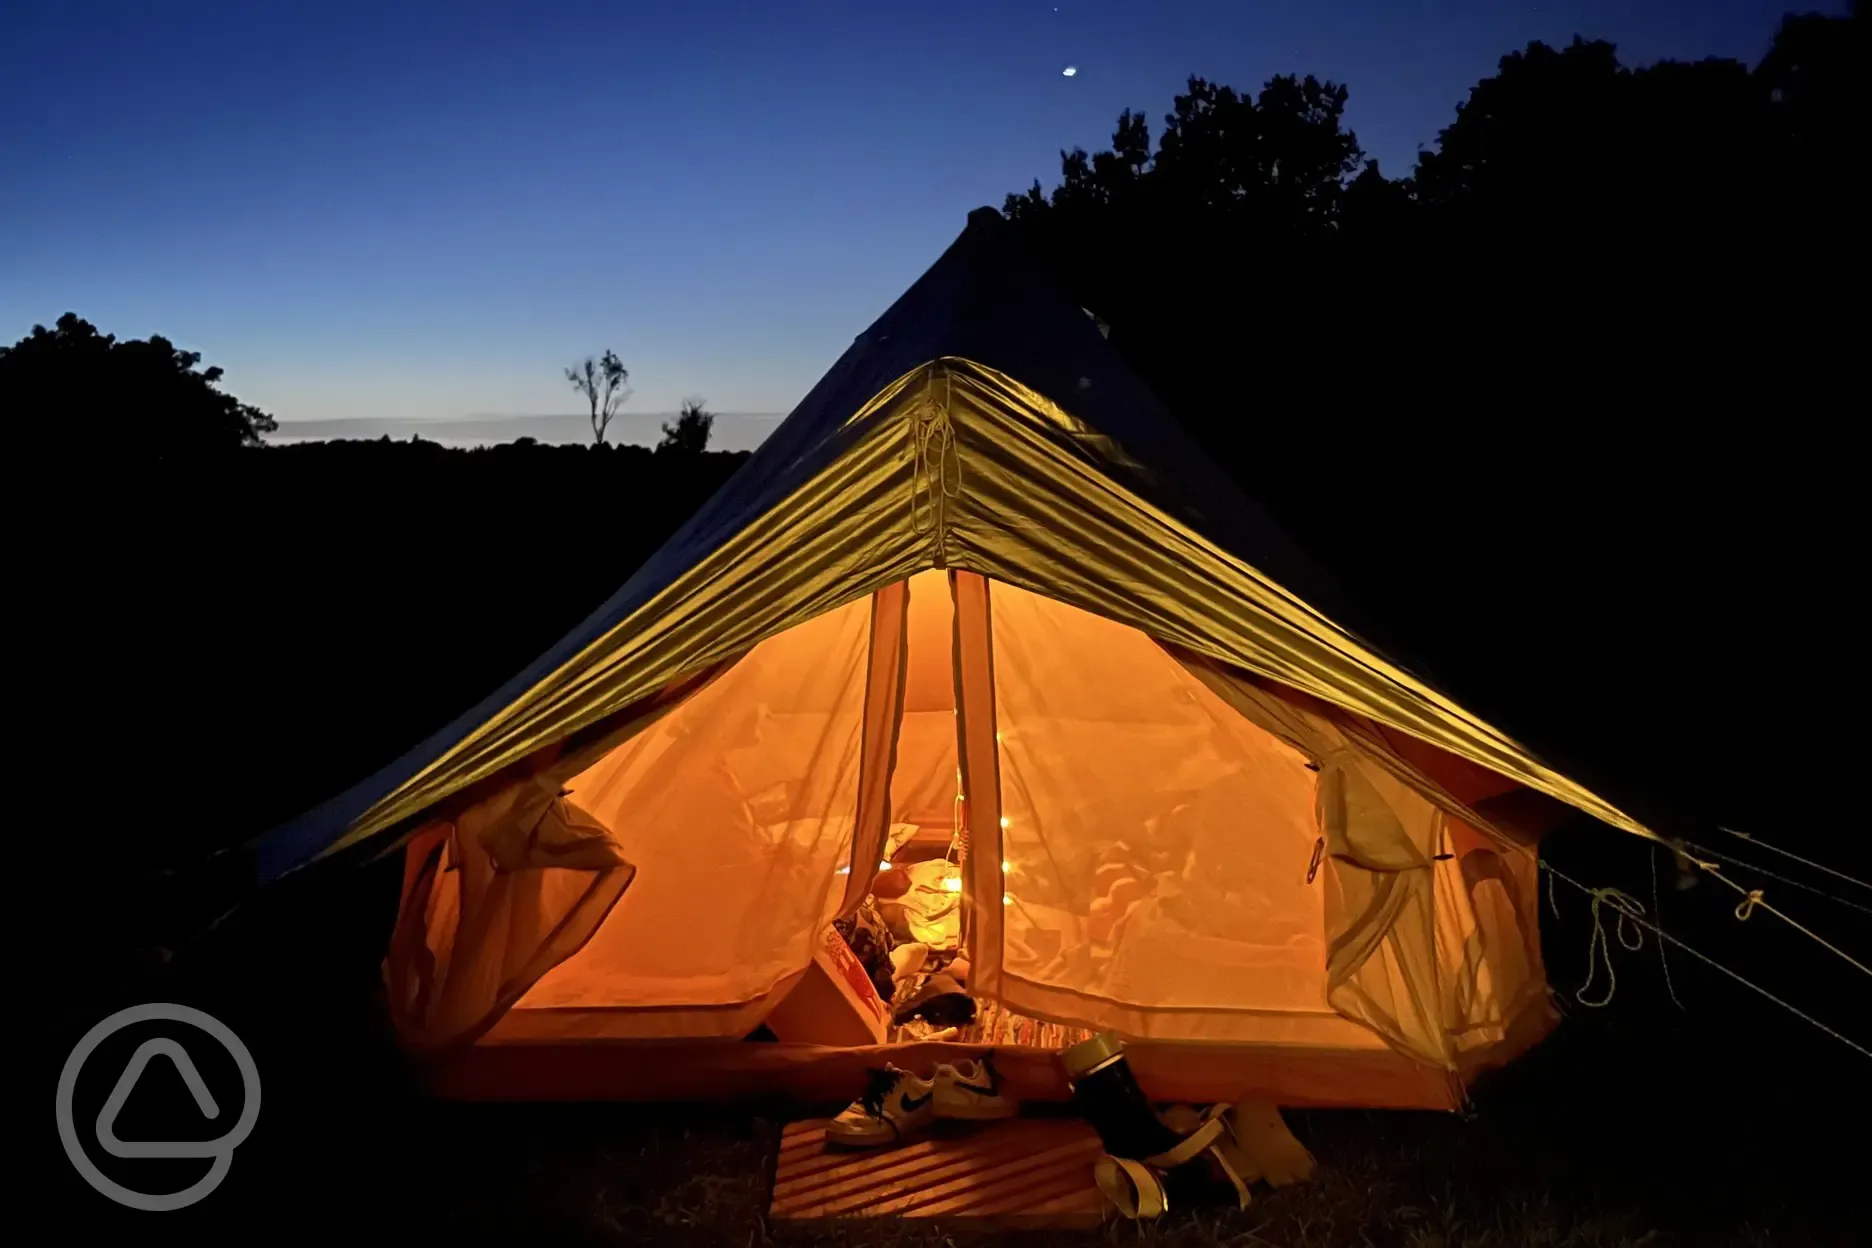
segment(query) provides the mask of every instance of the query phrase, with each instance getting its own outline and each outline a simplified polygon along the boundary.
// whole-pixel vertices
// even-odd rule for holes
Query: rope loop
[[[1763,903],[1763,889],[1751,889],[1746,894],[1744,898],[1737,906],[1734,913],[1736,918],[1740,921],[1747,921],[1753,913],[1756,906]]]
[[[1638,900],[1619,889],[1607,887],[1591,890],[1591,916],[1594,930],[1590,939],[1588,977],[1575,994],[1576,1001],[1590,1008],[1602,1008],[1610,1003],[1616,991],[1616,970],[1611,957],[1610,946],[1601,913],[1602,906],[1608,906],[1619,914],[1614,924],[1619,944],[1629,951],[1639,951],[1643,945],[1644,907]],[[1590,999],[1588,994],[1597,977],[1603,963],[1607,980],[1603,995],[1597,999]]]
[[[1649,920],[1632,916],[1631,921],[1650,930],[1662,941],[1666,941],[1820,1031],[1828,1035],[1864,1057],[1872,1058],[1872,1050],[1736,972],[1697,950]],[[1618,890],[1595,890],[1561,871],[1544,858],[1539,858],[1539,866],[1548,873],[1550,904],[1553,895],[1552,882],[1557,879],[1573,888],[1594,898],[1595,913],[1602,893],[1613,894]],[[1759,903],[1770,912],[1784,918],[1766,901]],[[1863,965],[1841,953],[1851,964],[1864,970]],[[1741,888],[1722,876],[1716,876],[1732,887]],[[1603,934],[1595,923],[1596,937],[1602,938]]]
[[[951,381],[949,369],[942,367],[942,396],[936,400],[932,381],[929,395],[914,411],[912,432],[914,461],[911,491],[912,532],[920,536],[933,531],[938,522],[936,515],[938,498],[957,499],[962,491],[962,464],[950,417]],[[929,515],[926,521],[924,501],[926,497]]]

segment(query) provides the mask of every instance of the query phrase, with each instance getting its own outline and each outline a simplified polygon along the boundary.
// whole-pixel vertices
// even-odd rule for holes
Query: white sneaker
[[[1018,1103],[1003,1092],[999,1076],[988,1057],[984,1055],[980,1060],[968,1059],[938,1066],[933,1081],[935,1116],[947,1119],[976,1120],[1009,1118],[1018,1113]]]
[[[933,1083],[911,1073],[889,1066],[869,1072],[870,1082],[864,1094],[826,1125],[826,1142],[849,1147],[868,1148],[889,1145],[930,1124],[937,1116]]]

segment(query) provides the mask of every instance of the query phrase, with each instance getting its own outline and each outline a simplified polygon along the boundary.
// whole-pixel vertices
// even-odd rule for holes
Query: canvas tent
[[[1321,612],[1337,591],[1197,449],[1079,310],[1028,263],[993,210],[981,210],[939,261],[860,338],[737,475],[595,614],[485,703],[376,776],[264,839],[259,862],[268,877],[377,836],[406,840],[403,905],[385,971],[400,1032],[433,1062],[442,1091],[475,1096],[708,1096],[760,1091],[849,1096],[876,1046],[740,1039],[801,999],[832,922],[861,905],[888,871],[929,866],[932,932],[967,955],[970,994],[988,1009],[1048,1026],[1120,1030],[1149,1089],[1170,1098],[1213,1101],[1257,1092],[1289,1104],[1451,1106],[1471,1074],[1532,1044],[1551,1022],[1539,950],[1530,831],[1496,814],[1525,798],[1566,804],[1642,836],[1644,828],[1406,672]],[[1032,1043],[1003,1045],[1001,1067],[1027,1096],[1062,1092],[1048,1056]]]

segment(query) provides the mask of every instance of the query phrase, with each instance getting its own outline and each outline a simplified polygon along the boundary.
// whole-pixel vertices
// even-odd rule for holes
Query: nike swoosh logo
[[[933,1096],[933,1092],[924,1094],[920,1097],[907,1095],[902,1098],[901,1103],[902,1109],[907,1112],[913,1112],[929,1102]]]
[[[959,1089],[991,1097],[999,1095],[997,1087],[977,1085],[959,1081],[955,1081],[952,1086]]]

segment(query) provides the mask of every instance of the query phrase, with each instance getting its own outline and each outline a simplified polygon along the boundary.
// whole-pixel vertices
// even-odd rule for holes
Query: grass
[[[195,1245],[270,1241],[362,1244],[709,1245],[822,1244],[839,1248],[965,1248],[969,1245],[1265,1245],[1286,1248],[1571,1248],[1852,1243],[1864,1117],[1840,1112],[1835,1098],[1851,1088],[1829,1083],[1804,1102],[1749,1102],[1701,1081],[1605,1073],[1606,1048],[1594,1038],[1561,1035],[1482,1091],[1470,1115],[1360,1111],[1290,1111],[1289,1123],[1321,1163],[1314,1182],[1276,1191],[1258,1187],[1250,1210],[1183,1210],[1152,1224],[1111,1222],[1093,1231],[985,1233],[958,1222],[885,1221],[769,1226],[764,1214],[785,1110],[592,1106],[437,1105],[326,1067],[269,1094],[262,1128],[240,1152],[225,1188],[160,1227]],[[97,1216],[97,1233],[148,1234],[147,1216],[106,1209],[66,1171],[58,1180],[59,1207]]]
[[[1698,1181],[1674,1158],[1610,1137],[1606,1149],[1580,1151],[1569,1138],[1541,1147],[1539,1125],[1507,1106],[1478,1116],[1316,1111],[1288,1115],[1322,1164],[1314,1182],[1278,1191],[1259,1189],[1248,1211],[1191,1211],[1146,1224],[1111,1222],[1095,1231],[995,1233],[937,1221],[826,1222],[806,1229],[768,1227],[763,1214],[782,1118],[713,1111],[657,1112],[527,1108],[451,1107],[434,1124],[447,1142],[427,1156],[424,1173],[450,1176],[451,1207],[424,1229],[435,1242],[515,1242],[617,1245],[648,1243],[759,1245],[773,1242],[868,1248],[960,1248],[972,1244],[1067,1245],[1265,1245],[1286,1248],[1510,1248],[1597,1248],[1614,1245],[1851,1243],[1844,1211],[1848,1190],[1826,1184],[1791,1200],[1778,1174],[1735,1175],[1721,1166]]]

